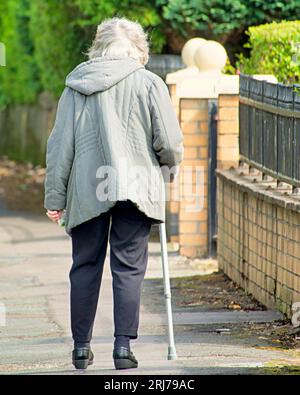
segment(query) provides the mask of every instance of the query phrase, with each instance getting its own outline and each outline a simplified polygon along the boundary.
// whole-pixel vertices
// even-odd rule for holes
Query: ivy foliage
[[[201,32],[204,36],[217,37],[230,33],[235,30],[245,29],[246,27],[276,20],[287,19],[296,19],[300,17],[300,0],[282,0],[278,1],[274,0],[208,0],[157,0],[155,5],[163,7],[163,18],[168,21],[174,30],[180,31],[183,36],[187,37],[190,31]]]

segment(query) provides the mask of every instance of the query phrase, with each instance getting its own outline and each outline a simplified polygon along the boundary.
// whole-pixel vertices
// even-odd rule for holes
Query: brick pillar
[[[208,185],[207,181],[208,171],[208,99],[180,99],[180,124],[183,132],[185,152],[180,175],[181,197],[179,205],[179,234],[180,254],[190,257],[200,256],[201,257],[207,255],[208,249],[208,212],[207,207]],[[185,176],[186,166],[191,166],[194,168],[197,166],[202,166],[204,170],[204,185],[198,193],[198,198],[202,196],[204,199],[204,207],[200,212],[197,207],[191,210],[191,205],[193,202],[189,201],[189,196],[182,195],[183,185],[186,181]],[[195,194],[195,175],[193,171],[192,188],[192,195]]]
[[[239,97],[237,94],[220,94],[218,98],[218,120],[217,127],[218,131],[217,144],[217,169],[227,169],[233,166],[234,167],[238,166],[239,160],[239,144],[238,140],[239,134],[239,124],[238,115]]]

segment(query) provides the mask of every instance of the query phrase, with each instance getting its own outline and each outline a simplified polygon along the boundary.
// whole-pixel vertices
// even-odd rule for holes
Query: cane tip
[[[168,350],[168,360],[176,360],[177,358],[177,354],[175,349],[170,347]]]

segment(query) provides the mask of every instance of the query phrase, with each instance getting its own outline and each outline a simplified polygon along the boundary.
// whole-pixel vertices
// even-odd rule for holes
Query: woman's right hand
[[[47,213],[46,214],[51,221],[52,219],[52,221],[57,223],[61,218],[63,213],[63,210],[47,210]]]

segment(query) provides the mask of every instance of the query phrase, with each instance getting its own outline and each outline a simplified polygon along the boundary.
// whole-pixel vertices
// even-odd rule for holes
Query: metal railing
[[[300,86],[290,86],[258,80],[250,76],[241,74],[240,79],[239,127],[240,131],[239,139],[240,155],[241,160],[280,181],[290,184],[295,188],[299,188],[300,184]]]

